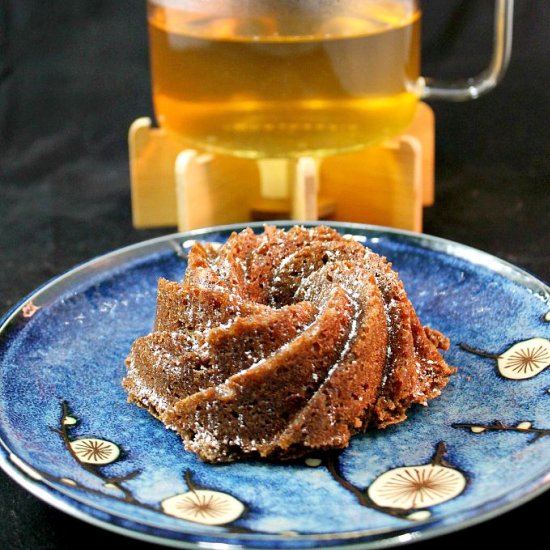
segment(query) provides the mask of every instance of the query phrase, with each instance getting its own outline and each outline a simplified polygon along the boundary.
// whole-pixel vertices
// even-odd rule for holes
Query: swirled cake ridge
[[[225,462],[248,457],[290,459],[318,450],[347,447],[352,436],[370,427],[381,428],[405,420],[408,407],[437,397],[455,369],[448,366],[438,350],[449,347],[449,341],[440,333],[421,324],[399,278],[389,262],[361,244],[328,227],[307,228],[296,226],[287,231],[268,225],[260,235],[249,229],[234,234],[221,246],[197,243],[191,250],[183,282],[159,281],[154,332],[135,340],[126,362],[128,369],[123,384],[131,401],[143,407],[181,435],[186,448],[207,462]]]

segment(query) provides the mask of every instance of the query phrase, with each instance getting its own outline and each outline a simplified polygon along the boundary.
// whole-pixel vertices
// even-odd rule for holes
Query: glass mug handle
[[[509,63],[512,44],[513,14],[514,0],[496,0],[494,22],[493,53],[489,66],[477,76],[457,81],[446,81],[428,77],[420,77],[418,81],[419,94],[422,99],[439,99],[451,101],[463,101],[471,99],[475,99],[493,89],[503,77]]]

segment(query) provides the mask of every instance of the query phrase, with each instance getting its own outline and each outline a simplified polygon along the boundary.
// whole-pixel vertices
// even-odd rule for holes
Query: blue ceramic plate
[[[26,489],[52,505],[86,521],[145,540],[185,547],[225,544],[253,548],[374,547],[400,543],[455,530],[504,512],[541,493],[550,481],[550,289],[527,273],[484,253],[441,239],[386,229],[348,224],[333,226],[391,259],[401,276],[422,322],[447,334],[453,343],[445,358],[459,369],[440,398],[412,411],[406,423],[355,437],[347,451],[283,465],[253,462],[216,466],[201,463],[194,455],[184,451],[178,436],[135,405],[128,404],[120,382],[125,373],[124,360],[134,339],[150,331],[154,320],[157,278],[182,279],[186,254],[194,239],[221,242],[242,226],[222,227],[163,237],[107,254],[81,266],[43,286],[15,308],[3,321],[0,337],[0,462],[3,469]]]

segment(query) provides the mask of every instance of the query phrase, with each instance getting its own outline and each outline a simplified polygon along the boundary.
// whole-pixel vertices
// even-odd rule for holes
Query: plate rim
[[[19,485],[41,500],[72,516],[105,529],[141,540],[181,548],[249,549],[275,547],[302,548],[301,542],[328,542],[321,547],[344,550],[354,548],[380,548],[423,540],[460,530],[499,516],[535,498],[550,488],[550,472],[540,474],[510,492],[463,511],[396,528],[379,529],[378,532],[360,530],[338,533],[317,534],[286,537],[279,534],[217,533],[199,533],[188,530],[183,532],[153,525],[92,506],[50,484],[35,481],[13,460],[12,455],[27,468],[34,469],[13,452],[0,433],[0,447],[5,453],[0,453],[0,468]],[[268,225],[287,228],[296,225],[310,227],[325,225],[341,231],[347,229],[368,233],[367,242],[379,236],[405,237],[405,242],[440,253],[458,258],[476,266],[482,267],[532,291],[546,304],[550,305],[550,287],[538,277],[519,267],[482,250],[437,236],[383,226],[346,222],[276,220],[264,222],[236,223],[170,233],[115,249],[80,263],[46,281],[13,305],[0,319],[0,338],[4,335],[13,320],[30,300],[68,280],[89,279],[89,270],[100,272],[110,267],[101,263],[117,258],[123,264],[135,258],[146,257],[146,251],[159,245],[188,240],[217,232],[240,231],[247,227],[255,229]],[[128,522],[146,529],[172,534],[172,538],[151,534],[101,519],[81,508],[88,508],[108,515],[110,520]],[[263,542],[263,546],[246,545],[247,541]],[[185,540],[183,536],[204,540]],[[227,542],[239,538],[242,542]]]

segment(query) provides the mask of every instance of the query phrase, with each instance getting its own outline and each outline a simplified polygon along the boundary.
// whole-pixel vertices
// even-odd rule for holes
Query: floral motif
[[[456,497],[464,491],[467,483],[466,476],[460,471],[447,463],[444,459],[446,444],[440,441],[430,463],[422,465],[400,467],[389,470],[378,476],[367,488],[362,489],[354,485],[342,475],[334,459],[334,455],[330,456],[327,462],[327,468],[334,479],[343,487],[356,496],[360,505],[397,517],[414,521],[423,521],[431,517],[431,511],[424,509],[443,503]]]
[[[461,348],[466,351],[484,357],[492,358],[496,360],[499,373],[505,378],[515,380],[522,380],[532,378],[550,366],[550,339],[536,337],[516,343],[502,354],[494,354],[470,346],[465,344],[460,344]]]
[[[132,480],[140,474],[140,470],[134,470],[127,474],[114,477],[109,477],[103,473],[103,467],[112,463],[119,459],[121,454],[120,448],[115,443],[102,439],[86,437],[73,439],[69,432],[77,426],[78,420],[71,412],[67,401],[61,401],[62,412],[58,428],[51,429],[60,435],[67,449],[76,462],[87,472],[102,481],[104,486],[108,489],[117,491],[124,496],[112,496],[112,498],[144,507],[149,507],[144,503],[139,502],[125,485],[125,482]],[[77,488],[91,493],[104,494],[99,491],[85,486],[71,479],[53,476],[44,473],[45,477]]]
[[[536,375],[550,365],[550,341],[544,338],[532,338],[532,339],[517,343],[510,348],[497,359],[498,368],[501,375],[507,378],[517,380],[530,378]]]
[[[519,431],[525,431],[530,429],[531,427],[532,429],[532,422],[526,421],[521,421],[516,427],[516,429]]]
[[[485,427],[481,426],[470,426],[470,430],[471,432],[476,434],[483,433],[486,429]]]
[[[464,429],[468,429],[475,434],[480,434],[485,432],[498,431],[515,432],[531,434],[534,436],[531,441],[532,443],[542,437],[550,436],[550,429],[536,428],[531,421],[522,421],[514,426],[505,424],[499,421],[496,421],[491,424],[463,423],[458,423],[452,424],[452,428]]]
[[[66,485],[76,487],[77,485],[77,483],[73,480],[69,478],[60,478],[60,481]]]
[[[410,520],[417,521],[417,522],[426,520],[430,518],[432,514],[429,510],[421,510],[413,512],[406,516],[406,518]]]
[[[81,438],[70,442],[70,446],[76,457],[80,462],[88,464],[103,465],[109,464],[117,460],[120,454],[120,450],[118,446],[111,442],[105,440],[94,438]]]
[[[369,497],[378,505],[384,507],[391,507],[412,510],[429,507],[445,502],[459,495],[464,489],[466,485],[465,476],[457,470],[439,465],[426,465],[395,468],[382,474],[371,484],[368,490]]]
[[[62,412],[58,428],[51,429],[59,434],[71,455],[85,471],[99,479],[110,494],[106,495],[103,491],[88,487],[72,479],[54,476],[45,472],[36,472],[34,475],[91,493],[100,495],[158,513],[170,515],[180,519],[208,525],[225,525],[227,529],[246,533],[247,528],[228,525],[242,516],[246,509],[244,504],[231,495],[208,488],[199,487],[195,484],[189,471],[185,472],[185,480],[188,491],[165,499],[159,504],[151,504],[138,499],[126,482],[130,481],[140,475],[141,470],[134,470],[125,475],[109,476],[103,472],[103,467],[112,463],[121,457],[121,448],[111,441],[92,437],[72,438],[70,432],[78,424],[78,420],[71,412],[68,403],[62,400]]]
[[[35,303],[31,300],[30,300],[22,307],[21,311],[24,318],[31,318],[41,307],[34,304]]]
[[[245,509],[242,503],[230,495],[221,492],[202,489],[194,490],[165,499],[161,505],[165,513],[185,520],[208,525],[222,525],[233,522],[241,516]]]

